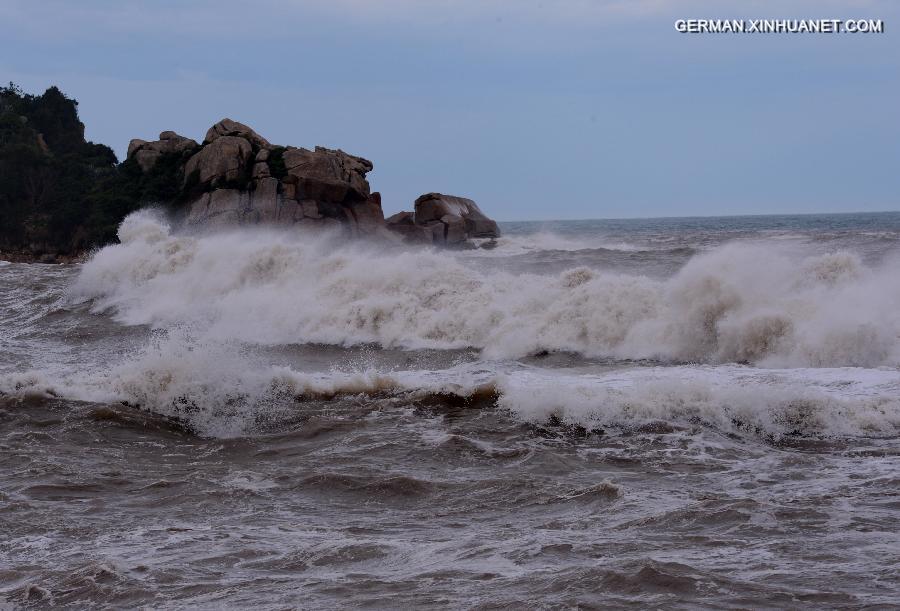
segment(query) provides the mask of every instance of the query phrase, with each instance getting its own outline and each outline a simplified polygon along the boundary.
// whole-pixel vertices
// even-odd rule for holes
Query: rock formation
[[[273,145],[248,126],[226,118],[212,126],[207,132],[202,145],[171,132],[162,132],[158,141],[131,140],[127,157],[135,160],[145,173],[165,154],[183,154],[182,189],[186,212],[183,219],[187,225],[212,226],[265,223],[342,229],[353,236],[386,233],[379,193],[371,193],[365,176],[374,166],[367,160],[341,151],[317,147],[313,150]]]
[[[415,223],[425,226],[430,226],[438,235],[443,229],[443,242],[447,244],[457,244],[471,238],[494,238],[499,237],[500,232],[496,222],[490,219],[484,214],[473,200],[465,198],[434,193],[428,193],[417,198],[415,202]]]
[[[344,152],[320,147],[313,149],[274,145],[247,126],[227,118],[213,125],[207,132],[202,145],[170,131],[161,133],[159,141],[132,140],[128,148],[128,160],[133,159],[145,174],[164,158],[180,165],[181,200],[186,225],[199,227],[264,223],[305,227],[333,228],[351,236],[377,237],[423,244],[461,245],[471,238],[496,237],[500,234],[496,223],[485,216],[472,200],[433,193],[425,194],[415,201],[415,213],[400,213],[385,221],[379,192],[372,193],[365,175],[374,168],[370,161]]]
[[[472,238],[498,238],[500,233],[497,223],[486,216],[473,200],[465,198],[437,193],[430,193],[420,196],[415,202],[415,212],[401,212],[390,217],[385,221],[389,229],[403,237],[405,241],[412,243],[425,243],[449,246],[457,246],[469,243]]]
[[[415,216],[413,212],[403,211],[389,217],[385,221],[388,229],[401,237],[406,243],[425,244],[432,244],[434,240],[432,228],[415,224]]]
[[[162,155],[180,153],[194,150],[199,146],[196,141],[179,135],[171,130],[160,133],[158,141],[150,142],[138,139],[130,140],[127,153],[128,158],[134,158],[144,172],[149,171]]]

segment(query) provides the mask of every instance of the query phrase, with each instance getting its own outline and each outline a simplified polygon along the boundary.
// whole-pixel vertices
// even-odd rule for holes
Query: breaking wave
[[[184,325],[205,340],[269,345],[315,343],[346,345],[369,343],[411,349],[478,348],[487,359],[515,358],[544,351],[565,351],[589,356],[708,363],[742,362],[771,367],[828,367],[897,365],[900,361],[900,277],[888,267],[867,268],[854,253],[842,252],[799,258],[768,244],[731,244],[694,257],[673,277],[663,280],[578,267],[553,276],[476,270],[449,253],[360,245],[342,245],[331,239],[307,235],[245,231],[199,236],[175,235],[163,219],[145,210],[126,218],[119,231],[121,243],[101,249],[84,265],[71,294],[74,299],[90,301],[95,311],[111,311],[120,322],[167,328]]]
[[[534,368],[517,363],[467,364],[441,370],[299,372],[289,367],[257,365],[234,350],[234,346],[186,347],[182,341],[164,340],[147,349],[140,357],[104,372],[59,377],[36,371],[0,376],[0,398],[26,399],[61,398],[99,403],[125,403],[183,422],[202,436],[229,437],[256,433],[268,423],[295,420],[323,407],[339,410],[338,402],[349,398],[351,409],[375,411],[399,406],[434,405],[502,408],[521,420],[538,424],[553,421],[592,429],[635,430],[643,425],[661,421],[684,427],[706,426],[722,432],[773,439],[794,435],[823,437],[894,436],[900,429],[900,371],[887,369],[832,368],[828,369],[761,369],[737,365],[711,366],[639,367],[594,374]]]

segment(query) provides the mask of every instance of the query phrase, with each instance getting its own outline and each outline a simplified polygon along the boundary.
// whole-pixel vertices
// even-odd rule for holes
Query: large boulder
[[[384,236],[397,239],[385,230],[380,194],[371,192],[365,176],[374,167],[370,161],[341,151],[318,147],[313,150],[301,148],[272,146],[245,125],[226,119],[213,126],[207,133],[204,146],[184,165],[185,189],[193,194],[186,220],[189,225],[201,226],[228,223],[250,224],[263,223],[342,229],[349,236]]]
[[[283,154],[283,160],[288,176],[284,181],[295,185],[297,199],[312,199],[335,203],[342,203],[346,201],[365,201],[370,196],[370,188],[365,175],[374,168],[371,162],[363,158],[350,155],[341,150],[335,150],[319,147],[312,151],[302,148],[288,147]]]
[[[252,155],[252,148],[250,142],[244,138],[233,136],[221,136],[205,146],[188,160],[184,169],[184,179],[186,183],[193,180],[195,175],[199,185],[219,185],[235,181],[245,174]]]
[[[159,134],[159,140],[155,144],[162,152],[167,153],[181,152],[198,147],[198,143],[192,139],[180,135],[173,131],[164,131]]]
[[[501,234],[497,223],[485,215],[472,199],[436,193],[426,193],[415,200],[414,224],[430,228],[436,242],[451,245],[462,243],[472,238],[497,238]]]
[[[359,202],[350,202],[345,205],[348,212],[348,219],[350,222],[351,231],[354,235],[361,236],[372,236],[376,235],[384,229],[385,223],[381,202],[381,198],[380,193],[376,192],[370,195],[365,201]]]
[[[147,141],[139,139],[132,139],[129,144],[127,152],[127,158],[133,158],[141,168],[143,172],[148,172],[163,154],[183,153],[198,148],[197,142],[192,139],[182,136],[172,131],[165,131],[159,134],[159,141]]]
[[[225,118],[213,125],[207,132],[204,140],[204,144],[208,144],[223,136],[234,136],[243,138],[250,142],[255,148],[270,149],[274,147],[267,140],[258,134],[251,128],[241,123]]]
[[[132,139],[129,143],[127,150],[127,158],[132,157],[136,151],[142,148],[149,143],[148,141],[141,139]]]

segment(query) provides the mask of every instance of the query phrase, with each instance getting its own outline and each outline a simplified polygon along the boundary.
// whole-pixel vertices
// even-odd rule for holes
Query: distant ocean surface
[[[141,211],[122,222],[120,240],[77,265],[0,264],[0,600],[18,606],[216,608],[727,608],[894,608],[900,593],[900,213],[502,223],[503,238],[474,250],[444,251],[345,243],[327,236],[256,230],[181,236],[154,212]]]

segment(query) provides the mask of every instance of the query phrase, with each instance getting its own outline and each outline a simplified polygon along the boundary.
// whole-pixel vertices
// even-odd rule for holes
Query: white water
[[[108,313],[127,325],[148,325],[158,329],[149,345],[114,365],[82,363],[76,371],[64,367],[0,374],[0,393],[59,397],[92,402],[126,402],[186,420],[198,431],[218,437],[250,433],[258,420],[290,409],[296,400],[360,394],[405,398],[441,393],[464,396],[487,392],[495,394],[498,405],[525,420],[541,422],[551,417],[589,427],[632,427],[656,420],[762,435],[891,436],[900,428],[898,345],[900,283],[889,267],[867,268],[850,252],[803,257],[763,244],[728,245],[693,258],[680,272],[665,280],[578,268],[554,276],[476,270],[451,253],[340,244],[326,237],[247,231],[197,236],[175,235],[155,212],[140,212],[128,218],[119,230],[122,243],[99,251],[82,267],[67,300],[88,302],[95,313]],[[302,364],[274,364],[257,349],[311,343],[353,345],[369,343],[408,349],[475,348],[480,358],[454,367],[411,368],[398,362],[386,368],[363,361],[329,371],[305,371]],[[516,359],[545,350],[624,360],[614,368],[589,363],[557,369],[529,366]],[[627,359],[656,358],[658,366],[634,366]]]
[[[516,358],[544,350],[623,358],[645,358],[708,363],[748,362],[771,367],[897,366],[900,362],[900,277],[889,263],[879,269],[866,268],[855,254],[844,252],[801,258],[768,244],[731,244],[693,258],[676,276],[665,280],[578,268],[553,276],[476,271],[443,252],[383,251],[374,246],[341,247],[328,239],[264,232],[242,232],[193,237],[173,235],[164,221],[142,211],[126,219],[120,230],[121,244],[102,249],[84,267],[72,294],[77,299],[92,300],[95,311],[111,310],[120,322],[164,327],[187,326],[202,339],[270,345],[313,343],[348,345],[374,342],[384,347],[421,348],[479,348],[486,358]]]
[[[106,372],[82,373],[59,377],[37,372],[0,376],[0,393],[22,396],[58,397],[93,402],[129,402],[163,415],[182,418],[204,435],[231,436],[252,433],[254,421],[271,418],[292,407],[297,400],[328,399],[335,396],[382,395],[407,401],[438,394],[466,397],[492,392],[498,396],[498,405],[525,420],[540,424],[552,416],[566,423],[628,430],[645,423],[662,420],[682,426],[710,426],[718,430],[772,437],[795,433],[830,437],[895,435],[900,428],[900,371],[892,369],[831,368],[827,369],[762,369],[737,365],[709,366],[635,367],[606,372],[584,373],[583,369],[546,370],[507,362],[465,364],[445,370],[343,371],[309,373],[282,366],[267,366],[242,357],[224,347],[187,347],[181,341],[164,341],[134,360]]]
[[[186,420],[205,435],[230,436],[252,432],[253,423],[302,399],[357,394],[406,397],[440,393],[467,396],[490,389],[500,406],[526,420],[540,422],[554,416],[566,422],[593,427],[632,427],[655,419],[774,436],[797,432],[810,435],[893,435],[900,426],[900,374],[897,370],[897,283],[887,270],[865,268],[854,254],[840,253],[799,259],[759,245],[728,246],[694,258],[676,276],[664,281],[579,268],[552,277],[476,271],[445,252],[384,251],[376,245],[339,246],[327,239],[267,232],[240,232],[200,236],[177,236],[152,212],[132,215],[121,228],[122,244],[101,250],[81,270],[69,298],[89,301],[94,312],[107,311],[126,324],[149,324],[162,330],[147,347],[113,367],[83,367],[76,371],[27,371],[0,377],[0,393],[51,396],[95,402],[124,401]],[[253,353],[253,346],[311,343],[354,344],[369,342],[407,348],[479,348],[479,361],[442,369],[378,368],[361,363],[349,370],[313,373],[271,363]],[[540,350],[559,350],[622,358],[652,357],[692,361],[697,365],[638,367],[622,364],[614,371],[588,364],[572,369],[547,369],[524,365],[514,359]],[[737,360],[754,362],[753,367],[728,364]]]
[[[8,565],[0,589],[13,604],[217,606],[226,598],[244,606],[369,606],[388,599],[400,607],[475,604],[523,607],[536,600],[567,608],[601,603],[616,606],[868,607],[896,601],[896,495],[900,422],[900,370],[897,366],[897,283],[886,259],[900,241],[860,238],[860,220],[799,219],[801,240],[770,241],[747,220],[690,221],[691,234],[660,220],[631,233],[588,223],[562,227],[578,236],[578,255],[556,247],[569,239],[544,233],[528,255],[529,236],[515,235],[492,251],[425,252],[267,232],[177,236],[153,214],[141,213],[122,226],[122,244],[99,251],[86,265],[0,265],[0,452],[8,545],[0,547],[0,564]],[[610,253],[596,244],[621,238],[674,248]],[[758,242],[715,246],[738,235]],[[172,426],[173,417],[200,435]]]

